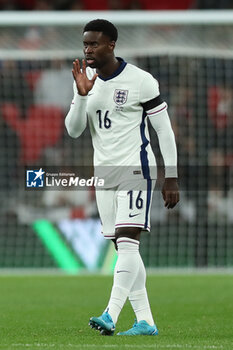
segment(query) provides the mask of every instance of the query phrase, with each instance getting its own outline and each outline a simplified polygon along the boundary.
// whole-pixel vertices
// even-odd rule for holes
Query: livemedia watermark
[[[67,189],[95,187],[104,187],[104,179],[100,178],[97,176],[92,176],[88,178],[84,178],[79,176],[75,173],[69,172],[53,172],[44,170],[42,167],[38,169],[26,169],[26,189],[38,189],[42,188],[51,189]]]

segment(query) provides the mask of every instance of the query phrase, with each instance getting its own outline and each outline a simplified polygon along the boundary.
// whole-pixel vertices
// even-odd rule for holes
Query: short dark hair
[[[94,31],[101,32],[105,35],[109,37],[111,41],[117,41],[118,36],[118,32],[116,27],[110,22],[106,20],[102,19],[97,19],[91,21],[86,24],[83,30],[83,33],[89,31]]]

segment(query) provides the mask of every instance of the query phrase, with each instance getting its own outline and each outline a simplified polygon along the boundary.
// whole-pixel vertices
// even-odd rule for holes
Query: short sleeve
[[[144,78],[142,81],[140,89],[140,93],[139,102],[142,104],[155,98],[159,96],[160,94],[159,88],[159,84],[157,80],[149,73],[146,73]]]

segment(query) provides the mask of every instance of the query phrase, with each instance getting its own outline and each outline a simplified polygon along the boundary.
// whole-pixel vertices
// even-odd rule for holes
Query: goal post
[[[90,135],[87,129],[78,140],[71,140],[64,130],[64,117],[68,110],[72,97],[72,60],[83,57],[82,33],[83,27],[91,19],[102,18],[112,21],[120,31],[116,47],[116,54],[146,70],[158,79],[162,96],[167,101],[178,148],[181,195],[180,203],[171,212],[164,209],[160,190],[161,182],[157,184],[151,214],[152,232],[142,236],[141,252],[147,267],[232,267],[233,263],[233,198],[232,183],[233,141],[233,10],[221,11],[134,11],[26,12],[0,12],[0,69],[1,73],[0,90],[0,138],[2,143],[0,153],[0,190],[3,201],[0,217],[1,242],[0,267],[55,267],[58,259],[47,238],[51,234],[53,241],[62,240],[60,246],[73,265],[90,269],[103,269],[114,261],[111,248],[98,238],[97,232],[100,228],[93,191],[77,193],[70,191],[25,190],[25,168],[35,171],[51,166],[72,171],[72,167],[78,164],[91,166],[93,153]],[[156,135],[150,130],[153,149],[161,166],[162,162]],[[79,247],[86,247],[89,241],[92,259]],[[49,227],[48,235],[43,231],[45,227]],[[91,236],[96,244],[91,244]],[[86,231],[86,236],[80,233]],[[66,252],[64,245],[70,252]]]
[[[0,57],[5,58],[20,58],[25,59],[32,58],[37,59],[49,57],[72,58],[82,54],[82,40],[81,36],[83,27],[86,23],[94,18],[105,18],[116,24],[119,30],[119,39],[117,45],[117,52],[124,56],[136,56],[172,54],[187,56],[222,56],[232,58],[232,46],[233,42],[232,35],[233,11],[196,11],[125,11],[101,12],[97,11],[69,12],[8,12],[0,13],[0,24],[2,35]],[[41,39],[38,49],[29,43],[27,49],[20,43],[26,35],[29,41],[31,35],[31,42]],[[31,27],[35,31],[28,32]]]

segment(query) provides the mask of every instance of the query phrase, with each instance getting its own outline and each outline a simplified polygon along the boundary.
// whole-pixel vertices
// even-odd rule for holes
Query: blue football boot
[[[101,335],[105,335],[112,336],[114,333],[115,329],[115,325],[113,322],[111,317],[108,312],[104,312],[100,317],[91,317],[89,323],[90,327],[100,331]]]
[[[138,322],[136,320],[132,328],[126,331],[118,333],[117,335],[129,336],[140,335],[150,335],[155,336],[153,335],[158,335],[158,330],[156,326],[157,325],[150,326],[146,321],[142,320]]]

